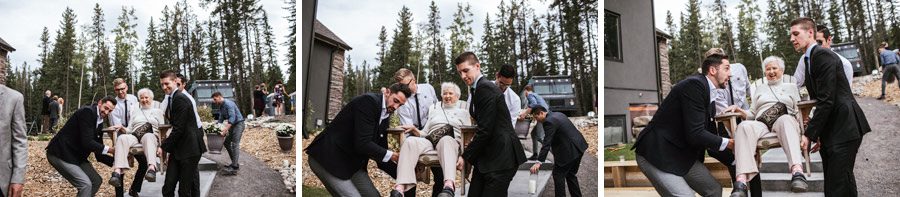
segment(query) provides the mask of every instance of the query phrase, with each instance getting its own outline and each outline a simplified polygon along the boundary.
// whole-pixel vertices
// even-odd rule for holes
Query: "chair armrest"
[[[740,118],[742,114],[737,112],[729,112],[721,114],[715,116],[715,121],[719,122],[722,121],[730,121],[731,119],[735,119]]]

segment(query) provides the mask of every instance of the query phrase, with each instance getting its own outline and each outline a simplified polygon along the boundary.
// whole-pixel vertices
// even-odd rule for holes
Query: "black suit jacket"
[[[816,46],[811,50],[808,68],[805,72],[808,79],[804,82],[809,92],[810,97],[817,100],[816,107],[812,117],[809,121],[805,134],[813,142],[820,138],[822,145],[832,145],[854,140],[861,139],[863,135],[871,130],[864,113],[855,100],[842,69],[842,64],[838,56],[830,50]]]
[[[477,130],[473,139],[466,148],[463,155],[464,159],[478,168],[480,172],[485,173],[501,170],[506,170],[517,167],[526,161],[526,157],[522,146],[515,134],[511,123],[511,119],[502,93],[495,84],[483,77],[476,82],[476,88],[472,95],[470,115],[475,119]]]
[[[306,153],[322,165],[331,174],[342,179],[349,179],[353,173],[365,168],[369,158],[379,163],[385,156],[387,149],[386,131],[389,119],[380,122],[381,116],[383,95],[370,93],[356,97],[346,104],[330,123],[306,148]]]
[[[715,130],[712,113],[715,109],[710,104],[709,83],[704,75],[693,75],[681,81],[673,87],[670,93],[664,100],[648,125],[639,135],[632,149],[636,149],[636,154],[642,156],[657,168],[665,172],[681,176],[686,174],[695,161],[702,161],[704,157],[704,149],[711,149],[718,150],[721,145],[723,138],[713,134]]]
[[[168,105],[165,113],[168,113],[169,121],[172,126],[171,131],[166,139],[161,143],[161,147],[174,158],[180,160],[192,157],[200,156],[207,150],[204,141],[202,132],[197,126],[197,121],[194,112],[195,108],[189,98],[178,90],[171,98],[171,103]]]
[[[97,105],[83,107],[76,111],[68,120],[63,127],[51,140],[46,149],[47,153],[55,156],[69,163],[76,164],[80,164],[88,162],[87,158],[91,152],[99,156],[103,154],[104,145],[95,139],[98,133],[101,133],[101,125],[97,124],[98,117],[97,110]]]
[[[552,149],[555,159],[554,163],[559,166],[566,166],[572,162],[581,162],[575,160],[582,156],[588,146],[583,136],[574,124],[564,114],[557,112],[548,112],[546,118],[542,124],[545,132],[545,136],[543,140],[543,145],[538,156],[538,161],[543,161],[546,159],[548,152]]]

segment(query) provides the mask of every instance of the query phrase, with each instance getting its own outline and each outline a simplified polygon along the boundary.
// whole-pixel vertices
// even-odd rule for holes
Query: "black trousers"
[[[728,168],[732,184],[736,183],[736,166],[733,164],[735,160],[735,156],[732,150],[727,149],[723,151],[713,150],[707,150],[708,155],[718,160],[722,164]],[[753,177],[748,183],[749,188],[749,192],[751,196],[762,196],[761,191],[761,185],[760,176],[758,175]],[[720,123],[718,127],[720,136],[724,137],[728,137],[724,125]],[[737,122],[740,123],[740,121]]]
[[[577,197],[581,197],[582,195],[577,175],[583,154],[575,159],[564,166],[554,166],[552,173],[552,177],[554,182],[554,186],[555,196],[560,197],[566,196],[566,187],[568,183],[569,192],[570,196]]]
[[[169,166],[167,168],[164,185],[162,189],[163,196],[170,197],[175,196],[175,191],[176,185],[180,185],[178,191],[178,196],[183,197],[193,197],[200,196],[199,183],[199,177],[198,164],[201,157],[200,155],[181,159],[177,159],[171,156],[168,162]]]
[[[859,139],[851,141],[832,145],[821,145],[821,155],[823,160],[823,164],[825,180],[824,190],[825,196],[842,196],[847,197],[858,196],[857,188],[853,171],[855,164],[855,159],[862,139]]]
[[[138,167],[131,185],[129,190],[138,193],[141,191],[142,183],[148,169],[148,165],[147,161],[146,156],[138,154],[133,156],[138,163]],[[115,187],[115,193],[117,197],[123,197],[125,192],[123,187]]]
[[[476,166],[473,171],[471,184],[467,193],[471,197],[475,197],[486,196],[490,197],[503,196],[508,196],[508,188],[518,168],[513,168],[491,172],[481,172]]]

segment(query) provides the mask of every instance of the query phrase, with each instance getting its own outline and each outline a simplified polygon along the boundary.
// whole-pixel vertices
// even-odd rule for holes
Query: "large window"
[[[622,55],[621,34],[620,24],[620,15],[616,13],[605,10],[604,25],[604,56],[606,60],[616,61],[623,62]]]

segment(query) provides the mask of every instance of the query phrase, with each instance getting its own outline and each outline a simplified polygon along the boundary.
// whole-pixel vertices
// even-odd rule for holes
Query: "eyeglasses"
[[[128,88],[116,88],[113,90],[117,91],[121,91],[126,89]]]

